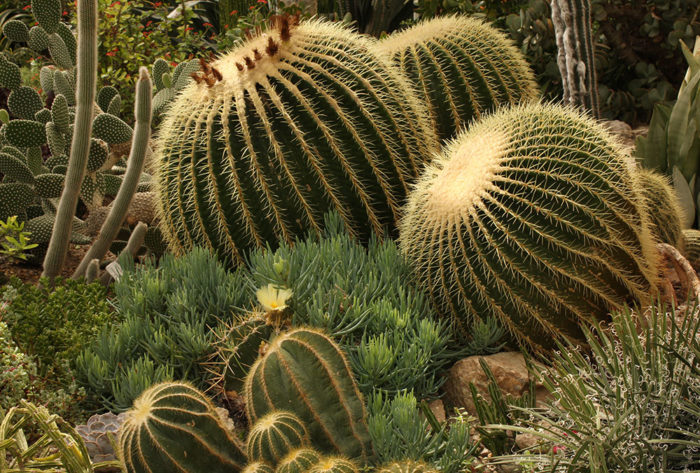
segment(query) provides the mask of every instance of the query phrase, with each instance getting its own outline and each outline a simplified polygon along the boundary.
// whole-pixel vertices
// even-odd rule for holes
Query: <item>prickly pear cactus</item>
[[[306,473],[313,466],[318,463],[321,457],[320,453],[310,448],[301,448],[290,451],[285,457],[281,459],[276,468],[275,473]]]
[[[638,168],[637,176],[650,220],[652,233],[662,242],[681,248],[682,244],[683,214],[680,201],[673,186],[665,176],[647,168]]]
[[[241,445],[224,426],[214,407],[204,394],[188,384],[166,382],[154,386],[143,392],[127,415],[120,432],[119,441],[120,460],[129,473],[139,473],[187,471],[200,471],[210,473],[238,473],[245,467],[247,460]]]
[[[646,300],[657,278],[657,257],[638,183],[615,141],[601,126],[577,112],[556,106],[535,104],[498,112],[461,134],[430,164],[410,197],[401,228],[400,245],[422,286],[426,288],[442,314],[453,318],[465,333],[475,319],[495,315],[517,340],[537,348],[550,346],[554,337],[582,338],[580,326],[584,321],[606,318],[609,311],[629,301]]]
[[[429,108],[433,127],[441,140],[454,137],[458,131],[480,117],[500,106],[530,101],[540,97],[534,75],[522,54],[507,36],[480,19],[464,16],[449,16],[424,21],[401,32],[390,35],[379,42],[378,49],[389,54],[414,85]]]
[[[241,262],[246,249],[292,240],[323,228],[323,214],[332,209],[338,210],[351,233],[366,240],[373,229],[380,237],[397,229],[399,211],[411,184],[437,144],[425,111],[401,73],[384,56],[372,50],[373,40],[357,35],[340,25],[314,19],[297,25],[293,18],[280,17],[268,30],[194,73],[195,82],[182,90],[170,105],[163,122],[156,153],[158,201],[163,232],[173,250],[180,253],[195,246],[205,246]]]
[[[328,337],[318,330],[301,328],[279,336],[266,347],[265,355],[257,360],[251,369],[245,385],[246,411],[251,424],[255,424],[260,418],[273,411],[286,410],[298,416],[307,428],[311,445],[325,453],[335,454],[340,453],[354,459],[366,460],[373,455],[366,419],[365,407],[349,366],[340,348]]]
[[[250,460],[260,461],[275,465],[286,455],[291,451],[305,445],[308,441],[308,434],[302,421],[295,415],[290,412],[280,411],[273,411],[259,419],[251,429],[248,436],[246,447],[247,455]]]

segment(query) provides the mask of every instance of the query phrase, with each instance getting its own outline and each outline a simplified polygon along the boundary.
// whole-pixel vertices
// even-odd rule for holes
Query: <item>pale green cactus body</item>
[[[254,424],[249,433],[246,446],[247,455],[250,460],[262,461],[274,465],[290,452],[303,446],[308,443],[308,434],[302,421],[295,415],[290,412],[282,411],[273,411],[262,417]]]
[[[265,355],[257,360],[251,369],[245,384],[246,411],[251,424],[267,414],[277,410],[289,411],[298,416],[307,428],[311,445],[324,453],[340,453],[354,459],[365,461],[373,455],[366,419],[366,412],[362,398],[347,361],[340,348],[327,336],[318,330],[301,328],[293,330],[277,337],[265,349]]]
[[[146,390],[135,402],[120,430],[119,441],[119,458],[129,473],[142,473],[188,471],[212,473],[235,473],[243,470],[247,462],[244,452],[238,441],[224,425],[208,398],[194,387],[184,383],[161,383]]]
[[[420,285],[425,287],[441,313],[453,319],[465,333],[476,319],[494,316],[521,342],[534,347],[551,346],[555,337],[581,338],[580,324],[593,319],[603,319],[626,302],[646,301],[657,280],[658,256],[634,171],[614,138],[597,123],[577,112],[556,106],[535,104],[498,112],[472,127],[448,145],[443,154],[431,163],[410,197],[402,224],[400,245],[408,261],[412,262]]]
[[[424,110],[406,80],[387,58],[373,50],[374,42],[339,25],[313,19],[297,26],[284,17],[273,27],[225,55],[199,73],[199,81],[183,88],[169,107],[158,138],[156,187],[162,230],[174,251],[181,252],[198,245],[216,249],[220,254],[242,262],[246,250],[283,240],[288,242],[323,228],[323,214],[335,208],[352,234],[366,240],[373,229],[381,237],[394,232],[407,190],[437,146]],[[176,84],[186,77],[175,71],[173,79]]]
[[[534,75],[523,55],[507,36],[482,20],[465,16],[449,16],[424,21],[401,32],[390,35],[379,42],[378,46],[380,50],[389,54],[414,85],[429,108],[434,129],[440,139],[449,139],[473,120],[479,118],[501,106],[536,100],[539,94]]]
[[[315,450],[310,448],[301,448],[290,451],[278,464],[275,473],[307,473],[311,467],[317,464],[321,458],[321,454]]]

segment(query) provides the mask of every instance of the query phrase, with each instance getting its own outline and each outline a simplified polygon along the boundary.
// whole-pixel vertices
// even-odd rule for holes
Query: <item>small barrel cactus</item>
[[[155,160],[159,215],[163,234],[176,254],[196,246],[213,248],[221,255],[241,262],[247,249],[289,241],[323,229],[323,215],[334,208],[340,213],[349,231],[363,240],[373,231],[380,236],[396,232],[399,213],[409,188],[436,147],[436,139],[429,126],[427,112],[402,74],[385,56],[374,51],[372,41],[340,25],[313,19],[297,25],[293,18],[278,17],[270,29],[202,68],[191,85],[183,89],[170,105],[161,126]]]
[[[268,464],[260,461],[256,461],[247,465],[243,470],[242,473],[275,473],[275,469]]]
[[[364,460],[372,456],[372,450],[366,419],[365,406],[347,361],[340,348],[327,336],[318,330],[301,328],[279,336],[267,346],[264,356],[258,359],[251,369],[245,384],[246,411],[251,424],[255,424],[260,418],[270,412],[282,409],[296,414],[307,428],[312,446],[325,453],[337,453]]]
[[[359,473],[359,468],[353,461],[340,457],[322,457],[318,463],[311,467],[308,471],[308,473]]]
[[[682,241],[683,253],[684,255],[695,269],[696,271],[700,271],[700,230],[692,229],[684,229],[682,232]]]
[[[402,225],[400,247],[442,314],[450,316],[465,333],[475,320],[495,315],[517,340],[534,348],[551,348],[555,336],[581,340],[581,322],[604,318],[627,301],[645,301],[657,278],[658,257],[635,174],[621,153],[617,142],[597,123],[574,110],[552,105],[533,104],[500,111],[471,127],[448,146],[442,155],[431,163],[409,199]]]
[[[422,462],[418,462],[410,460],[403,460],[405,461],[396,462],[381,468],[377,473],[437,473],[436,469]]]
[[[129,473],[141,473],[187,471],[205,471],[209,473],[238,473],[245,467],[247,460],[241,445],[225,427],[210,401],[199,391],[188,384],[165,382],[154,386],[143,392],[127,415],[119,436],[120,459]]]
[[[683,214],[680,201],[672,185],[665,176],[649,169],[641,168],[637,170],[637,177],[651,223],[652,233],[662,242],[678,247],[682,245]]]
[[[116,442],[118,431],[125,419],[126,414],[122,413],[118,415],[109,412],[104,414],[96,414],[90,417],[86,423],[81,425],[76,426],[76,430],[83,440],[90,456],[90,460],[94,463],[118,460],[110,438],[111,434]],[[112,471],[108,470],[103,469],[103,471]]]
[[[308,440],[308,434],[304,425],[298,417],[290,412],[280,411],[273,411],[259,419],[251,429],[248,436],[246,448],[249,460],[262,461],[271,464],[276,464],[291,451],[305,445]]]
[[[277,465],[275,473],[307,473],[311,467],[318,463],[321,457],[321,454],[315,450],[308,448],[300,448],[289,452]]]
[[[433,126],[439,138],[443,140],[454,137],[460,129],[498,107],[537,99],[539,95],[534,75],[523,55],[506,35],[479,19],[463,16],[449,16],[424,21],[404,31],[391,35],[380,41],[378,46],[381,51],[388,53],[412,82],[429,108]]]

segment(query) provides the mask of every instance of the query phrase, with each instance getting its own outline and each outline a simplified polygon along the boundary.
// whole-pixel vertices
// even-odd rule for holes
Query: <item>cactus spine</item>
[[[275,473],[306,473],[311,467],[319,462],[321,455],[315,450],[308,448],[301,448],[289,452],[278,464]]]
[[[120,430],[119,441],[120,460],[129,473],[140,473],[190,471],[205,471],[209,473],[231,473],[240,472],[247,462],[243,450],[237,441],[223,425],[212,404],[201,392],[186,383],[162,383],[145,390],[135,402]]]
[[[304,445],[308,440],[308,434],[301,420],[295,415],[289,412],[281,411],[273,411],[258,420],[249,433],[246,446],[248,458],[252,460],[260,461],[275,465],[286,455],[291,451]]]
[[[366,461],[372,454],[364,404],[348,363],[340,349],[330,338],[317,330],[300,328],[279,336],[270,343],[264,356],[258,359],[251,369],[245,383],[246,411],[251,424],[269,412],[284,409],[297,415],[307,427],[312,445],[325,453],[339,453]]]
[[[255,462],[248,464],[242,472],[243,473],[273,473],[276,471],[271,466],[263,462]]]
[[[378,46],[381,51],[386,52],[409,78],[428,105],[434,130],[441,140],[453,138],[460,129],[499,106],[537,99],[539,95],[534,75],[522,54],[505,35],[479,19],[463,16],[451,16],[424,21],[402,32],[391,35],[379,42]]]
[[[683,250],[683,254],[689,261],[696,271],[700,270],[700,230],[694,229],[684,229],[682,232],[683,239],[682,244]]]
[[[203,63],[196,82],[183,89],[169,108],[158,139],[156,181],[161,228],[172,249],[180,253],[197,245],[215,249],[222,255],[241,261],[246,249],[283,240],[288,242],[322,228],[324,213],[336,208],[352,234],[368,239],[371,229],[381,236],[397,227],[397,218],[408,188],[437,144],[424,109],[406,81],[384,55],[374,52],[372,40],[358,35],[339,25],[313,19],[296,25],[293,19],[282,17],[269,30],[210,64]]]
[[[495,315],[519,341],[534,347],[548,347],[555,336],[581,339],[580,323],[593,318],[601,319],[628,299],[645,301],[656,280],[658,258],[633,170],[622,156],[619,145],[600,125],[573,110],[550,105],[533,104],[498,112],[462,133],[428,168],[410,198],[402,224],[400,246],[442,314],[452,317],[464,332],[475,319]]]
[[[551,0],[552,18],[555,33],[558,52],[557,63],[561,75],[564,94],[563,102],[568,105],[581,106],[587,110],[595,117],[600,116],[594,49],[592,35],[591,5],[589,0]]]
[[[308,473],[359,473],[358,466],[353,462],[347,459],[340,457],[324,457],[315,465],[308,470]]]
[[[393,463],[380,469],[378,473],[437,473],[436,469],[424,463],[410,460],[404,460],[404,461]]]
[[[682,229],[688,225],[683,225],[683,213],[680,201],[672,185],[666,176],[646,168],[638,168],[637,177],[651,223],[651,231],[659,241],[682,249]]]
[[[76,107],[75,124],[67,173],[64,187],[58,207],[50,241],[44,261],[44,268],[42,276],[52,279],[58,275],[63,265],[66,255],[81,186],[86,170],[89,154],[93,115],[93,105],[96,94],[97,60],[97,0],[78,0],[77,6],[78,14],[77,75]],[[52,21],[44,20],[43,22],[53,26]],[[60,4],[58,17],[60,20]]]
[[[152,86],[148,71],[145,67],[141,67],[136,89],[135,112],[136,124],[126,173],[116,197],[111,206],[111,210],[102,226],[98,237],[85,255],[72,277],[75,279],[84,275],[90,261],[95,258],[102,259],[109,249],[110,245],[117,235],[127,213],[131,201],[137,188],[144,166],[150,136],[151,120],[152,113],[151,106]]]

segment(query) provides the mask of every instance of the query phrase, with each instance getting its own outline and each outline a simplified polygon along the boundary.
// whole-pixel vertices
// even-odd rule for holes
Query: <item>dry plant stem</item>
[[[136,121],[132,144],[125,175],[114,202],[111,205],[111,209],[101,228],[97,238],[84,257],[72,276],[73,280],[83,276],[91,260],[96,259],[100,260],[104,257],[117,234],[125,218],[131,201],[136,190],[143,170],[150,134],[152,111],[151,105],[152,85],[147,69],[141,66],[140,75],[136,89],[135,115]]]
[[[76,98],[77,102],[75,124],[68,167],[64,187],[58,207],[52,233],[44,263],[43,277],[53,280],[60,272],[64,263],[72,230],[72,226],[80,191],[88,160],[93,116],[93,109],[96,92],[97,62],[97,33],[98,9],[97,0],[77,0],[78,18],[77,79]]]
[[[700,280],[697,275],[697,274],[688,261],[675,247],[665,243],[660,243],[656,245],[661,255],[670,260],[674,266],[678,274],[684,281],[682,281],[684,287],[688,288],[688,292],[692,291],[696,300],[700,305]]]
[[[132,232],[126,246],[119,255],[120,259],[122,255],[129,255],[133,258],[143,245],[148,225],[142,222],[139,222]],[[108,285],[111,279],[109,272],[105,271],[99,281],[105,285]]]

